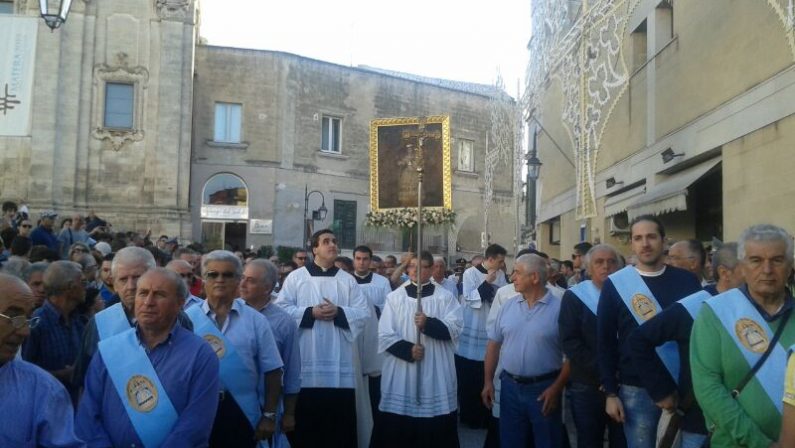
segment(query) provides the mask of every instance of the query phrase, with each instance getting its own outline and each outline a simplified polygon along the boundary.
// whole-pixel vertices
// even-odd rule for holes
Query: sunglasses
[[[30,228],[33,226],[30,224],[23,224],[19,227],[26,228]]]
[[[72,249],[72,252],[80,252],[87,253],[89,252],[85,249],[80,247],[77,247]]]
[[[185,273],[183,274],[179,274],[180,276],[181,277],[185,279],[189,279],[194,277],[194,274],[192,273]],[[218,274],[215,272],[213,272],[213,274]]]
[[[35,317],[28,319],[26,316],[22,315],[11,317],[0,313],[0,317],[4,318],[10,321],[12,327],[16,330],[23,329],[26,325],[32,329],[39,325],[40,317]]]
[[[307,257],[305,256],[303,257],[295,257],[296,259],[301,260],[306,260]]]
[[[224,273],[214,271],[210,271],[205,273],[205,278],[215,280],[221,277],[224,279],[232,279],[237,277],[237,274],[234,272],[222,272]]]

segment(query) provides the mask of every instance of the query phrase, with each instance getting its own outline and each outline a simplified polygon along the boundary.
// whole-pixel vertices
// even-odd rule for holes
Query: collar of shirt
[[[435,288],[434,284],[432,282],[428,282],[422,286],[422,297],[428,297],[433,295]],[[405,286],[406,293],[409,297],[416,298],[417,296],[417,285],[414,283],[410,283]]]
[[[775,314],[771,315],[751,297],[747,284],[745,284],[739,288],[746,297],[768,323],[776,320],[783,316],[788,311],[793,309],[794,304],[794,300],[789,292],[785,292],[784,304]]]
[[[149,353],[157,349],[161,346],[170,344],[174,337],[175,333],[180,326],[178,320],[176,320],[170,331],[166,339],[159,343],[155,346],[150,349],[144,342],[141,337],[141,333],[140,328],[136,321],[134,325],[136,332],[136,337],[139,343],[144,349],[148,353]]]
[[[532,305],[534,306],[540,303],[545,305],[549,303],[551,297],[554,297],[551,292],[549,288],[545,288],[545,294],[541,297],[542,298],[538,300]],[[526,301],[525,297],[521,294],[520,293],[517,297],[520,304]],[[532,307],[528,307],[528,309],[530,308]]]
[[[487,274],[488,272],[488,270],[481,264],[479,265],[477,265],[476,268],[478,271],[484,274]]]
[[[313,262],[308,262],[305,267],[311,276],[323,276],[332,277],[336,276],[336,275],[339,270],[335,265],[327,269],[325,269],[317,265]]]
[[[635,268],[639,275],[643,276],[644,277],[657,277],[662,275],[666,272],[667,265],[663,265],[662,269],[655,271],[647,272],[649,271],[642,271],[636,267],[637,268]]]
[[[371,283],[373,276],[371,271],[367,275],[363,276],[359,276],[358,274],[354,273],[354,277],[356,280],[358,284],[366,284]]]
[[[233,315],[239,315],[241,311],[241,304],[242,300],[234,299],[231,306],[230,311],[225,320],[222,326],[219,329],[223,334],[229,326],[232,319]],[[210,306],[209,300],[205,300],[201,305],[202,311],[217,325],[216,314]]]
[[[45,314],[49,320],[55,321],[64,325],[68,325],[62,314],[47,298],[44,302],[41,308],[42,310],[42,314]],[[74,317],[75,313],[73,310],[71,317]]]

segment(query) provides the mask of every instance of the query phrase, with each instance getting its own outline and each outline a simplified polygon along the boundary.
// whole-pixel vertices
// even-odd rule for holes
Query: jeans
[[[569,401],[573,419],[577,430],[577,448],[602,448],[604,444],[604,433],[607,426],[609,433],[609,448],[626,448],[626,441],[622,425],[613,421],[605,412],[605,395],[594,386],[581,383],[572,382],[567,389],[567,397]]]
[[[708,438],[708,436],[704,434],[682,431],[681,434],[681,443],[680,448],[700,448],[704,446]]]
[[[545,417],[542,413],[543,402],[537,399],[554,381],[553,379],[531,384],[519,384],[503,373],[501,377],[502,383],[501,395],[500,432],[500,443],[503,448],[512,448],[525,446],[532,430],[535,448],[559,448],[562,443],[562,426],[560,406]]]
[[[625,412],[624,432],[626,437],[628,448],[655,448],[657,426],[661,413],[661,409],[657,407],[644,388],[634,386],[622,385],[619,391],[619,396]]]

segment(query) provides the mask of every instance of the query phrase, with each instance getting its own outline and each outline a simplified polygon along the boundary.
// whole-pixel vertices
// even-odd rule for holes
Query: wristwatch
[[[272,421],[275,421],[276,417],[276,412],[267,412],[267,411],[262,413],[262,417]]]

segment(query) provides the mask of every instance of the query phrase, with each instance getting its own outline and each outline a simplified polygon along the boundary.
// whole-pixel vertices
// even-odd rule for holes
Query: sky
[[[509,94],[515,97],[527,63],[527,43],[530,37],[530,0],[501,0],[464,2],[448,0],[403,0],[399,2],[386,2],[358,0],[339,0],[335,1],[301,0],[278,2],[255,0],[200,0],[201,14],[201,35],[212,45],[282,51],[349,66],[365,65],[432,77],[485,84],[494,84],[499,69]]]

